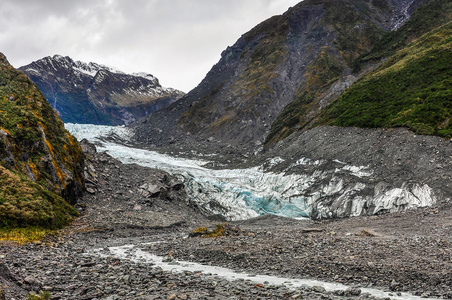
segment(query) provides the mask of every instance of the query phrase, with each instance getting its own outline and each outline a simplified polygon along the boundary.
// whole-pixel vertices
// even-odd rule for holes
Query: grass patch
[[[204,227],[200,227],[193,230],[189,235],[191,237],[196,237],[209,238],[227,236],[236,235],[240,233],[242,231],[238,228],[232,226],[227,223],[222,223],[224,224],[217,224],[214,229],[210,230],[208,228]]]
[[[37,227],[30,227],[26,228],[13,228],[15,229],[0,228],[0,241],[7,241],[14,242],[21,245],[32,242],[40,241],[46,236],[50,234],[55,234],[56,231],[48,229]]]
[[[52,296],[50,292],[46,291],[41,291],[39,294],[31,293],[28,295],[27,300],[46,300],[51,299]]]
[[[224,235],[225,227],[229,224],[217,224],[215,229],[211,230],[209,230],[205,227],[200,227],[195,229],[191,232],[189,236],[192,237],[217,237],[222,236]]]

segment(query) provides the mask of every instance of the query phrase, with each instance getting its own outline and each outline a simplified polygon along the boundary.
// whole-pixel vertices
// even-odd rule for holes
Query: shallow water
[[[138,263],[150,263],[167,271],[180,273],[186,271],[197,273],[201,273],[207,277],[217,277],[231,281],[238,280],[244,280],[269,286],[275,286],[282,285],[294,290],[301,287],[307,286],[311,287],[316,286],[322,286],[326,291],[345,290],[349,287],[341,284],[308,279],[287,278],[283,277],[255,274],[243,272],[238,272],[228,268],[207,265],[185,261],[164,262],[164,257],[153,254],[141,249],[150,244],[141,244],[138,246],[132,245],[95,249],[87,253],[87,255],[94,255],[104,257],[115,257],[119,259],[126,259]],[[365,288],[361,288],[362,293],[367,293],[373,296],[384,298],[403,300],[437,299],[435,298],[423,298],[402,292],[400,296],[377,289]]]

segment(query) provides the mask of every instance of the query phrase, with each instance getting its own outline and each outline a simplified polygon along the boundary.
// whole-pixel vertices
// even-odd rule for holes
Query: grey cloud
[[[18,67],[45,56],[56,54],[69,55],[75,59],[98,62],[115,66],[127,72],[144,71],[152,73],[160,79],[163,84],[188,91],[199,83],[213,64],[218,61],[221,51],[233,43],[244,33],[260,22],[274,14],[282,13],[290,6],[295,4],[298,0],[231,0],[227,1],[211,0],[77,0],[70,1],[62,0],[1,0],[0,5],[0,51],[5,54],[13,65]]]

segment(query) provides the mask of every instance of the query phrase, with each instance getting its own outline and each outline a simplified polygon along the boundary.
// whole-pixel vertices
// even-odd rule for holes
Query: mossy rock
[[[226,236],[237,235],[241,232],[242,232],[238,227],[234,227],[226,223],[222,224],[217,224],[215,228],[211,230],[210,230],[206,227],[200,227],[193,230],[189,235],[191,237],[201,237],[206,238],[219,237]]]

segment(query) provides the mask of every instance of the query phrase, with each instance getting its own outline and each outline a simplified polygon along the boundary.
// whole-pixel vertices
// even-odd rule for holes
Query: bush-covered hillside
[[[389,32],[375,45],[370,52],[363,55],[354,61],[355,70],[357,70],[367,63],[380,60],[394,55],[396,51],[403,48],[421,36],[449,22],[452,17],[452,2],[448,0],[426,0],[422,6],[418,8],[412,16],[402,27],[397,30]]]
[[[378,69],[357,82],[345,93],[326,109],[320,110],[320,120],[316,121],[315,125],[329,125],[371,127],[384,127],[405,126],[420,134],[430,134],[450,137],[450,74],[451,61],[450,56],[450,22],[452,15],[452,2],[445,0],[426,0],[398,30],[388,32],[382,37],[377,34],[368,34],[375,39],[374,45],[368,44],[368,51],[357,56],[353,61],[349,59],[349,67],[356,72],[386,60]],[[327,74],[321,88],[313,89],[309,84],[293,102],[286,106],[273,124],[266,141],[267,145],[280,140],[294,132],[312,125],[313,120],[319,119],[319,114],[308,113],[314,99],[323,97],[331,83],[328,79],[337,79],[340,72],[333,60],[315,61],[312,66],[319,65],[319,74]],[[350,34],[337,37],[345,45],[352,43],[355,39]],[[363,50],[356,42],[352,48]],[[344,46],[337,45],[338,50]],[[384,4],[380,7],[384,11]]]
[[[330,106],[322,115],[319,124],[365,127],[393,127],[402,126],[407,127],[419,134],[436,135],[448,138],[452,138],[452,21],[426,34],[413,43],[399,51],[392,56],[375,71],[365,77],[353,86]]]
[[[12,228],[33,226],[54,229],[60,228],[72,220],[72,218],[78,214],[74,208],[61,197],[48,191],[24,176],[20,176],[5,168],[0,165],[0,227]]]
[[[60,227],[69,221],[68,216],[76,213],[61,197],[65,198],[69,202],[75,203],[76,199],[82,192],[84,188],[83,168],[84,164],[84,158],[80,147],[75,138],[66,131],[63,124],[36,86],[22,73],[11,66],[4,55],[0,53],[0,193],[0,226],[14,226],[37,225],[52,228]]]

